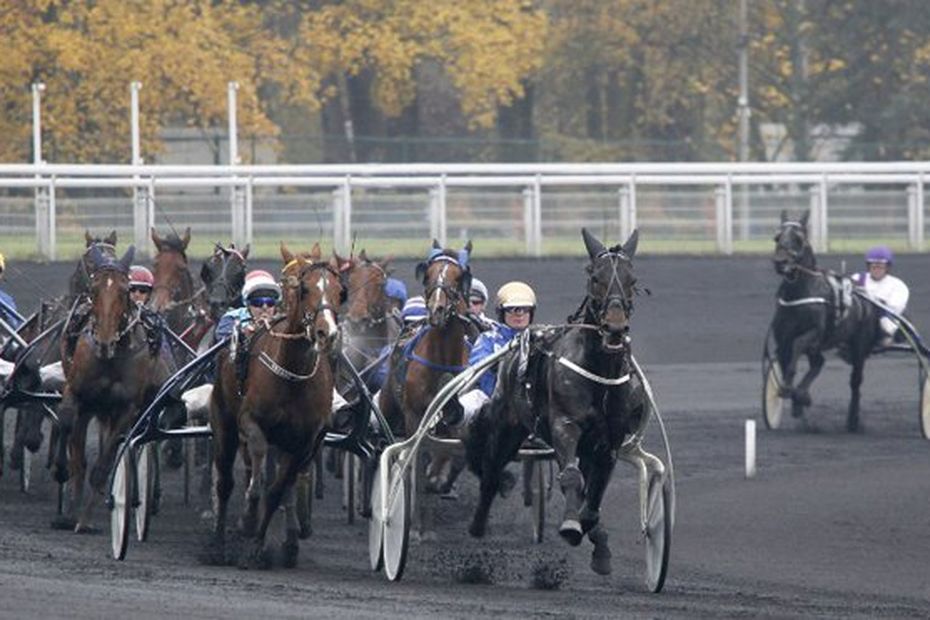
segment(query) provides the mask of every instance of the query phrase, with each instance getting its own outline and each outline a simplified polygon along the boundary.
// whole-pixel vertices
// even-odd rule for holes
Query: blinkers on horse
[[[587,323],[597,325],[602,338],[601,345],[606,352],[623,352],[629,342],[628,334],[633,307],[633,297],[636,292],[636,281],[632,269],[632,257],[635,253],[638,242],[638,230],[634,232],[625,244],[607,248],[584,228],[582,234],[591,262],[585,269],[589,275],[586,293],[582,306]]]
[[[429,259],[417,265],[415,275],[424,283],[429,325],[441,328],[447,326],[454,317],[464,317],[468,306],[467,301],[471,286],[471,274],[468,263],[472,247],[471,240],[457,255],[450,251],[443,251],[438,241],[434,239]]]

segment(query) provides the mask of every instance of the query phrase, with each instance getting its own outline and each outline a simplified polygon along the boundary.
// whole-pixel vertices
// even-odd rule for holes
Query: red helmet
[[[140,265],[134,265],[130,267],[129,282],[130,286],[133,287],[152,289],[154,285],[154,279],[153,275],[149,269]]]

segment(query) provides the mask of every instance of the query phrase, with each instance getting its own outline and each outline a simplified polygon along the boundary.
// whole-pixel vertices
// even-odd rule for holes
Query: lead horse
[[[852,283],[848,280],[817,268],[816,259],[808,238],[808,211],[798,220],[791,220],[783,210],[779,230],[775,236],[774,269],[782,278],[777,294],[777,308],[771,324],[781,376],[780,397],[792,399],[792,416],[800,418],[811,403],[809,388],[820,372],[825,362],[823,351],[839,347],[841,355],[852,367],[849,383],[851,392],[846,425],[849,432],[860,431],[860,389],[865,361],[870,354],[880,334],[879,317],[876,307],[851,292]],[[798,363],[802,355],[809,360],[809,369],[797,385],[793,385]]]
[[[553,447],[560,471],[558,478],[566,502],[559,533],[572,547],[580,544],[586,534],[594,545],[591,566],[599,575],[612,572],[606,529],[599,526],[600,505],[617,459],[617,449],[640,427],[647,413],[642,381],[632,370],[629,331],[636,285],[632,262],[639,238],[636,230],[625,244],[607,248],[585,229],[581,231],[590,260],[584,300],[568,324],[539,331],[529,326],[520,347],[501,361],[497,389],[466,430],[464,440],[469,467],[480,479],[480,499],[468,531],[473,537],[485,536],[492,499],[499,490],[503,469],[516,455],[523,441],[533,432]]]

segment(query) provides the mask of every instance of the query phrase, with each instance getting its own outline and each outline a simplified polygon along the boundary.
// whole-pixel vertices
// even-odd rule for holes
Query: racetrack
[[[464,528],[475,499],[474,479],[468,476],[460,500],[439,504],[439,540],[413,545],[403,582],[390,583],[367,567],[367,522],[345,525],[337,481],[327,475],[327,492],[314,516],[314,535],[302,544],[298,568],[258,572],[201,565],[197,559],[206,528],[199,515],[207,504],[205,497],[189,508],[181,505],[180,472],[165,472],[163,508],[146,543],[131,542],[126,562],[110,560],[106,514],[97,511],[104,535],[82,536],[48,529],[55,510],[55,486],[39,476],[33,495],[21,496],[11,471],[0,482],[0,617],[222,616],[227,615],[394,617],[533,616],[730,617],[734,616],[925,617],[930,606],[930,581],[925,576],[930,544],[930,444],[920,438],[917,417],[917,364],[910,358],[868,360],[862,394],[862,435],[844,432],[848,369],[833,357],[813,389],[814,405],[808,416],[814,428],[759,431],[759,476],[743,479],[743,420],[759,419],[761,382],[759,358],[778,282],[767,259],[758,257],[710,258],[644,256],[636,262],[640,282],[654,294],[638,299],[633,323],[634,349],[653,385],[671,437],[678,484],[678,510],[669,577],[662,595],[647,594],[642,582],[642,547],[638,544],[633,470],[620,464],[602,510],[614,551],[614,575],[600,578],[588,569],[590,547],[570,548],[558,539],[552,525],[563,506],[557,488],[549,502],[547,541],[542,546],[530,543],[530,517],[516,493],[494,505],[489,536],[479,542],[468,538]],[[480,248],[472,270],[493,289],[513,277],[531,282],[540,298],[539,322],[560,322],[578,305],[584,284],[581,260],[480,260]],[[39,295],[62,291],[71,265],[19,265],[9,272],[7,286],[24,310],[33,308]],[[903,256],[895,269],[911,286],[910,313],[922,333],[930,335],[930,283],[927,256]],[[561,588],[543,591],[530,585],[534,575],[549,575]],[[463,583],[467,568],[495,583],[489,586]],[[413,284],[413,263],[401,262],[396,273]],[[822,263],[839,268],[840,257],[829,257]],[[6,416],[10,444],[12,416]]]

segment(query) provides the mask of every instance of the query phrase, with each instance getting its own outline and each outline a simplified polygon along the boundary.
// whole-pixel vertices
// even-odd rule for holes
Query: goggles
[[[253,297],[248,300],[249,305],[253,307],[259,307],[272,308],[277,305],[277,299],[272,297]]]
[[[129,290],[132,293],[140,293],[138,292],[147,293],[151,293],[152,287],[145,285],[130,285]]]
[[[528,314],[532,312],[533,308],[528,306],[516,306],[514,307],[507,307],[503,308],[504,312],[510,314]]]

